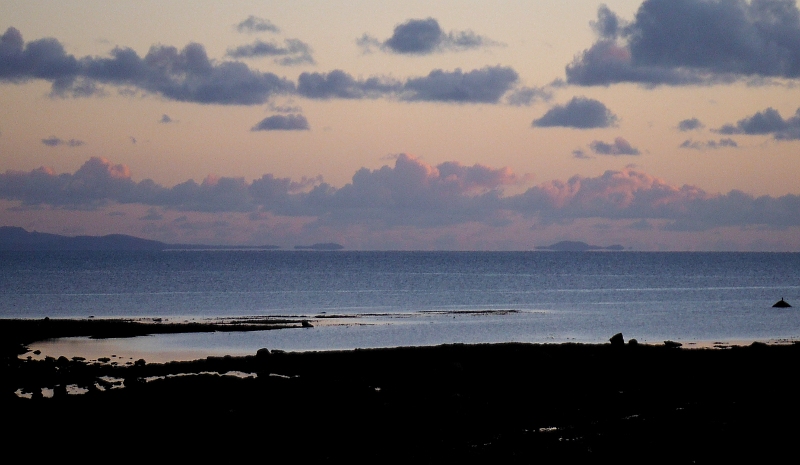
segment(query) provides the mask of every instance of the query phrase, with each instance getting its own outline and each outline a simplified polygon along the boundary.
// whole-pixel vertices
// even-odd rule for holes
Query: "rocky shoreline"
[[[181,457],[246,458],[255,453],[275,458],[290,455],[306,460],[461,462],[590,462],[604,460],[626,463],[709,463],[738,462],[749,453],[761,458],[794,453],[800,403],[790,374],[800,357],[800,344],[753,345],[720,349],[685,349],[668,345],[596,344],[520,344],[452,345],[296,353],[263,349],[247,357],[215,357],[189,362],[113,364],[111,360],[92,361],[60,359],[28,360],[19,356],[19,345],[65,333],[98,336],[144,331],[137,321],[90,326],[97,333],[85,334],[86,323],[72,320],[0,320],[0,334],[3,340],[1,409],[9,431],[3,434],[5,443],[55,457],[97,452],[146,458],[156,454],[175,454]],[[228,325],[225,330],[250,329]]]

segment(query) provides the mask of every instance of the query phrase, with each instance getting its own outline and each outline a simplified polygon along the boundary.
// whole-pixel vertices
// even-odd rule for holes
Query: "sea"
[[[42,354],[92,357],[108,351],[153,360],[253,354],[260,348],[301,351],[454,344],[516,342],[539,343],[606,343],[615,333],[642,343],[723,344],[758,341],[793,341],[800,338],[800,253],[670,252],[599,251],[585,252],[537,251],[524,252],[200,250],[125,251],[0,252],[0,318],[122,318],[178,322],[246,319],[253,316],[307,319],[313,327],[263,331],[180,334],[106,340],[74,338],[36,343]],[[790,308],[773,308],[780,298],[795,306]]]

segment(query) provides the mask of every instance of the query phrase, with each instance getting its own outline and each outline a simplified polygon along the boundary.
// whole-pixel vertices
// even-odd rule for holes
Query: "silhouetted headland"
[[[191,244],[172,244],[120,234],[115,234],[100,236],[67,236],[55,234],[36,232],[30,232],[21,227],[1,226],[0,231],[0,251],[140,251],[222,249],[277,249],[281,247],[272,245],[254,246],[238,246]]]

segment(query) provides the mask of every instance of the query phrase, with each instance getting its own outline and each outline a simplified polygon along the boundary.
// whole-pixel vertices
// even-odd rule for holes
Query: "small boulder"
[[[259,359],[269,357],[270,353],[269,349],[265,348],[260,348],[256,353],[256,357]]]
[[[620,346],[624,345],[624,339],[622,333],[618,333],[613,336],[609,340],[612,346]]]

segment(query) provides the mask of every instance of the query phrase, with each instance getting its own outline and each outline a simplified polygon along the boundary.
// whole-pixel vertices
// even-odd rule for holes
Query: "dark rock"
[[[624,339],[622,333],[618,333],[616,334],[609,339],[610,343],[614,346],[619,346],[624,345]]]
[[[314,326],[308,321],[307,320],[303,320],[301,323],[303,328],[310,328]]]
[[[256,353],[257,360],[258,359],[269,357],[270,353],[269,349],[265,348],[260,348]]]
[[[628,343],[628,345],[632,346],[636,346],[638,345],[638,341],[635,339],[630,339]]]
[[[775,308],[791,308],[792,306],[782,298],[781,299],[781,300],[775,303],[772,307]]]
[[[669,340],[664,341],[664,343],[665,346],[671,348],[680,348],[682,345],[682,343],[677,342]]]

